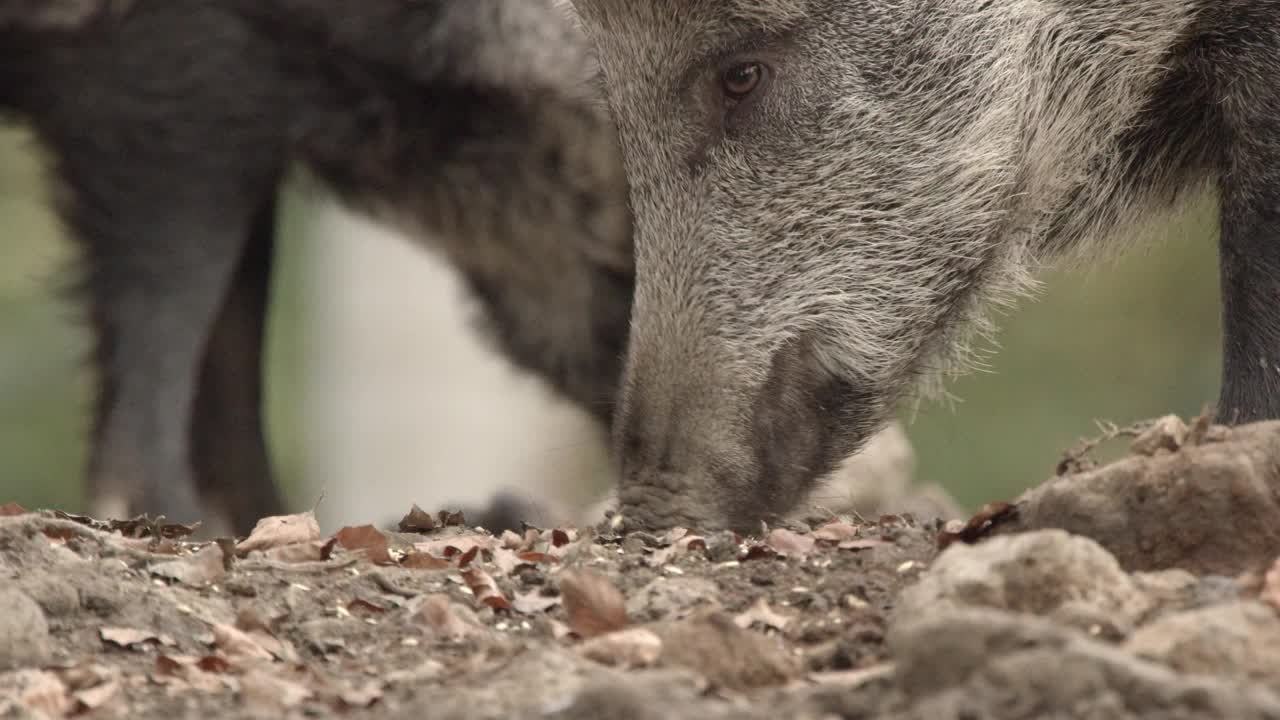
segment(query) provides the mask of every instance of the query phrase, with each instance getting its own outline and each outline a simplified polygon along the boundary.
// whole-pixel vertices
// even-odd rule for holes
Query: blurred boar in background
[[[263,330],[271,276],[277,195],[285,174],[298,165],[345,204],[421,237],[439,238],[432,247],[456,267],[481,303],[487,336],[513,363],[546,379],[560,393],[608,422],[627,336],[633,277],[626,189],[612,125],[594,94],[596,66],[564,3],[547,0],[368,0],[356,3],[333,0],[0,0],[0,113],[32,127],[46,155],[61,217],[82,250],[81,290],[96,337],[94,360],[99,379],[88,485],[92,513],[116,518],[144,511],[245,533],[259,517],[282,510],[266,453],[261,419]]]

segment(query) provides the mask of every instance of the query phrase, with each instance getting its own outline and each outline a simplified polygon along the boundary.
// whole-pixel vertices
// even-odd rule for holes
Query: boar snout
[[[785,343],[757,363],[746,362],[742,365],[769,368],[752,382],[752,373],[738,370],[736,362],[713,368],[687,366],[676,372],[650,372],[642,361],[630,367],[627,397],[616,428],[618,453],[622,466],[620,508],[629,527],[652,529],[679,526],[710,530],[726,528],[741,532],[757,531],[761,521],[772,522],[794,509],[812,490],[818,480],[854,452],[871,424],[864,422],[873,397],[825,368],[814,342],[800,339]],[[866,424],[866,432],[849,432]],[[700,377],[703,384],[689,386]]]

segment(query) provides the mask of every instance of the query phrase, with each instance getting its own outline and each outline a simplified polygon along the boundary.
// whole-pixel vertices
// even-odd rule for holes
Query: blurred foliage
[[[1002,322],[1001,351],[992,357],[987,371],[962,378],[948,387],[956,403],[924,403],[907,426],[920,458],[919,478],[943,483],[969,506],[1010,495],[1049,476],[1063,448],[1080,436],[1093,434],[1095,418],[1126,422],[1171,411],[1190,416],[1216,397],[1219,367],[1219,329],[1212,207],[1206,204],[1171,228],[1164,242],[1144,245],[1114,262],[1086,271],[1061,271],[1046,275],[1047,290],[1036,302],[1026,302]],[[0,502],[15,500],[27,506],[78,508],[91,380],[85,365],[87,337],[74,304],[59,299],[52,290],[64,281],[70,252],[49,210],[28,137],[19,131],[0,131],[0,292]],[[282,228],[268,358],[268,410],[273,456],[287,490],[295,486],[302,458],[295,411],[302,361],[295,334],[301,311],[297,276],[305,212],[293,192],[287,192],[281,215]]]

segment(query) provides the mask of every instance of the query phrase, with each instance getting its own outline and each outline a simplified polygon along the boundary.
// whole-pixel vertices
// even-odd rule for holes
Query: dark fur
[[[262,515],[280,511],[263,438],[261,364],[279,183],[298,162],[348,205],[432,237],[480,298],[492,341],[519,366],[542,376],[563,395],[607,421],[625,346],[633,276],[625,188],[609,122],[590,94],[593,65],[561,12],[547,0],[432,0],[412,3],[395,0],[103,0],[91,11],[71,0],[53,22],[33,11],[26,0],[0,0],[0,110],[32,126],[49,158],[59,212],[83,251],[83,286],[97,340],[94,364],[101,373],[88,487],[96,508],[163,513],[180,522],[219,516],[243,533]]]

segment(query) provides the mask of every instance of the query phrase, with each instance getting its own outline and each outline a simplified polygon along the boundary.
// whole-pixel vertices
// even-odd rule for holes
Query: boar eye
[[[768,72],[766,66],[758,62],[744,62],[729,68],[721,75],[721,84],[724,95],[733,100],[742,100],[756,90],[764,81]]]

